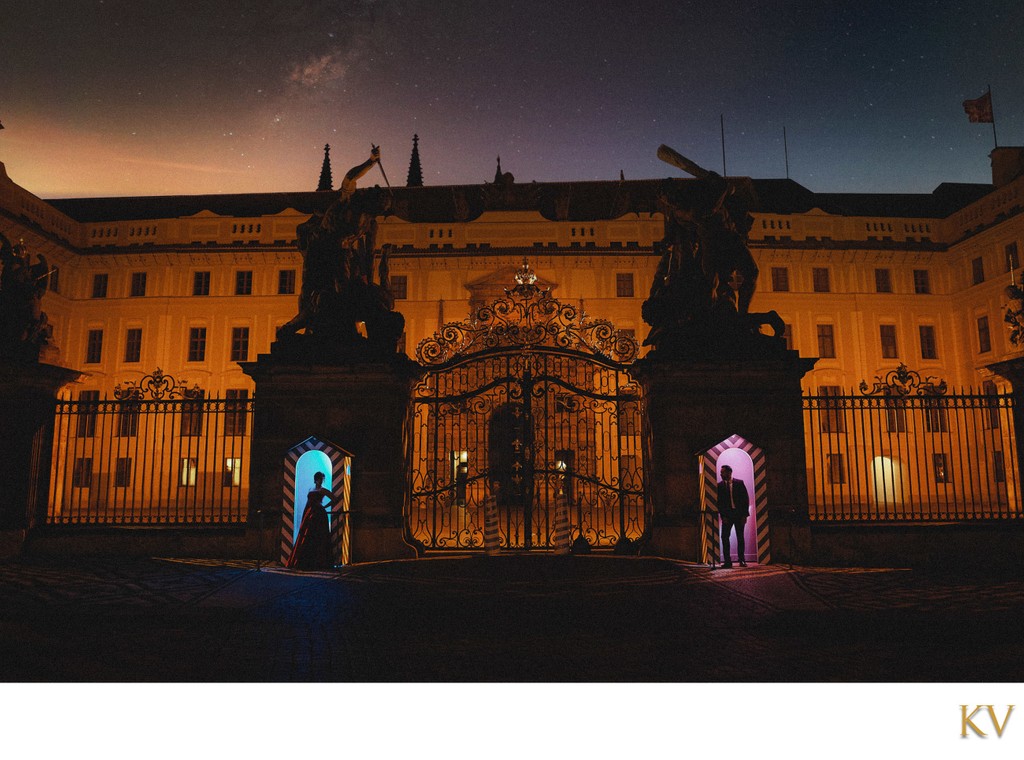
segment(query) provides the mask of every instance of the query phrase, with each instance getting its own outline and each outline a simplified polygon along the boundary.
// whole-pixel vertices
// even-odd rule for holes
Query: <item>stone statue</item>
[[[748,350],[766,346],[759,328],[763,324],[771,325],[775,338],[781,339],[784,326],[777,314],[749,314],[749,307],[756,289],[758,268],[745,242],[753,220],[748,212],[755,195],[749,182],[729,180],[702,168],[666,146],[660,146],[658,156],[693,175],[697,181],[666,180],[658,194],[658,206],[665,219],[665,235],[654,247],[661,256],[649,297],[642,306],[643,317],[652,329],[645,343],[670,352],[697,355],[720,352],[720,344],[726,343],[736,349],[739,342]]]
[[[0,324],[0,355],[38,361],[40,350],[49,345],[52,335],[52,328],[41,308],[41,300],[47,289],[51,270],[43,255],[37,255],[37,264],[31,264],[29,255],[23,244],[12,245],[9,239],[0,233]]]
[[[378,187],[357,191],[357,181],[381,160],[379,148],[374,147],[368,160],[353,168],[345,175],[337,196],[323,214],[317,213],[297,228],[299,247],[303,254],[303,282],[297,315],[277,330],[277,339],[287,341],[301,330],[317,339],[318,346],[341,351],[358,347],[370,348],[375,353],[395,353],[404,327],[404,317],[393,310],[394,299],[388,288],[386,259],[380,268],[381,281],[374,283],[373,270],[378,216],[389,213],[392,205],[391,193]],[[357,326],[361,322],[367,327],[365,340],[359,333]]]

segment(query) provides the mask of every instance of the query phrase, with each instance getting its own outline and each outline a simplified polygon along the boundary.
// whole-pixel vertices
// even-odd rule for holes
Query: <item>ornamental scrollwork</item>
[[[904,397],[912,395],[924,396],[929,395],[944,395],[947,390],[946,382],[930,376],[923,378],[917,371],[908,369],[906,365],[902,363],[894,370],[890,371],[884,377],[876,376],[870,391],[867,382],[862,380],[859,387],[862,394],[868,396],[893,396]]]
[[[114,389],[114,398],[120,400],[142,401],[146,399],[157,400],[183,399],[187,400],[202,399],[205,392],[195,383],[190,389],[185,382],[177,381],[173,376],[166,374],[158,367],[153,373],[147,375],[137,382],[127,381],[122,384],[117,384]]]
[[[639,346],[635,338],[617,330],[609,320],[591,319],[581,309],[569,304],[564,304],[553,297],[548,289],[542,289],[535,285],[536,276],[526,261],[515,274],[516,286],[505,290],[506,296],[476,310],[469,321],[447,323],[432,336],[421,341],[416,350],[417,359],[423,364],[432,365],[442,364],[453,358],[496,348],[518,348],[527,349],[544,346],[578,351],[597,355],[622,363],[629,363],[637,358]]]

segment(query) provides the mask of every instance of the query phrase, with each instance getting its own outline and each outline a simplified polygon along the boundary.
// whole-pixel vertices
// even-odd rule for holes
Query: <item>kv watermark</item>
[[[961,717],[961,738],[967,738],[969,729],[976,736],[987,738],[988,734],[981,727],[989,728],[989,724],[993,727],[997,737],[1001,739],[1015,705],[1008,705],[1000,723],[994,705],[975,705],[972,710],[970,705],[960,705]]]

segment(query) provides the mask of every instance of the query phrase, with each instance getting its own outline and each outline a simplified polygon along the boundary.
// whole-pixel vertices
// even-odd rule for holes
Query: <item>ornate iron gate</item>
[[[554,547],[557,507],[568,507],[570,537],[596,547],[614,547],[619,541],[641,539],[647,524],[643,482],[640,392],[625,368],[637,355],[637,342],[604,320],[590,320],[577,308],[561,303],[534,285],[535,277],[525,263],[507,297],[477,311],[471,323],[451,323],[418,346],[417,356],[429,369],[413,396],[413,476],[408,520],[411,537],[427,550],[483,548],[485,498],[493,494],[498,506],[501,547],[515,549],[545,549]]]

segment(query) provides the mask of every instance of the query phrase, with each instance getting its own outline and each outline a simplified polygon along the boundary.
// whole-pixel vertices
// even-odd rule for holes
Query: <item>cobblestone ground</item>
[[[166,559],[135,560],[23,561],[0,564],[0,646],[3,652],[2,681],[428,681],[628,681],[632,682],[783,681],[1024,681],[1019,644],[1024,608],[1024,580],[1008,577],[886,569],[850,570],[768,566],[724,570],[658,559],[605,557],[502,556],[433,559],[352,566],[334,572],[302,573],[238,562]]]

